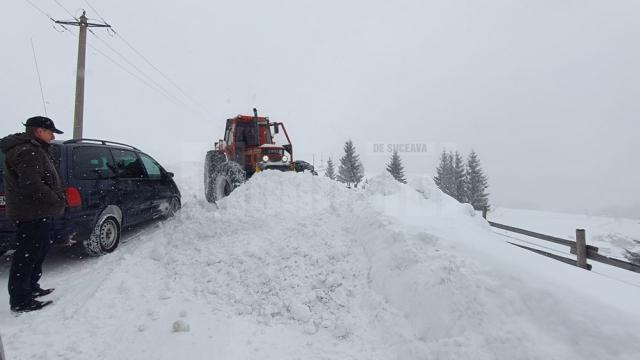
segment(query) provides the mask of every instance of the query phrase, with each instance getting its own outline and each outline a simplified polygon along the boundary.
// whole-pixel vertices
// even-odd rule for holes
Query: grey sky
[[[91,4],[131,44],[202,105],[195,105],[118,39],[99,29],[87,39],[92,45],[131,71],[138,72],[105,46],[107,42],[186,105],[176,105],[90,48],[88,53],[84,136],[133,143],[164,163],[202,159],[206,148],[222,135],[225,118],[240,113],[249,113],[255,105],[263,115],[286,122],[299,158],[340,157],[345,139],[352,138],[369,173],[381,171],[389,155],[374,153],[373,144],[424,143],[429,146],[429,154],[402,154],[409,173],[433,173],[442,144],[466,153],[475,148],[490,179],[492,202],[503,205],[537,207],[545,209],[589,209],[640,204],[640,148],[637,144],[640,85],[640,3],[636,1],[244,1],[214,3],[206,1],[146,2],[89,0]],[[3,47],[0,106],[3,118],[0,133],[20,131],[19,121],[43,111],[29,38],[35,42],[49,115],[71,136],[77,37],[54,29],[49,20],[23,0],[7,0],[0,5],[4,20],[0,26]],[[69,15],[53,0],[31,0],[55,19],[70,19]],[[75,16],[85,7],[90,18],[99,18],[83,0],[57,0]]]

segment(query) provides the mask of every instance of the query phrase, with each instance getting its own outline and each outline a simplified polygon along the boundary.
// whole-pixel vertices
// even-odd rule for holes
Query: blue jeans
[[[52,219],[48,218],[26,221],[16,221],[16,239],[17,247],[13,257],[10,271],[8,287],[10,298],[10,305],[14,306],[29,302],[32,298],[33,291],[39,288],[38,282],[42,275],[42,266],[50,245],[50,230],[52,223]]]

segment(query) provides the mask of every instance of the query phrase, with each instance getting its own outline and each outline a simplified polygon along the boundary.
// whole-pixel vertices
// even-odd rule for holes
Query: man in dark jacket
[[[25,133],[10,135],[0,140],[0,149],[5,155],[4,176],[6,203],[6,214],[15,223],[17,247],[13,257],[8,284],[11,310],[21,312],[37,310],[52,303],[49,301],[40,301],[35,298],[47,295],[54,289],[42,289],[38,283],[42,274],[42,265],[50,245],[50,231],[53,218],[61,216],[64,212],[65,202],[64,190],[53,160],[48,152],[49,144],[54,138],[54,133],[63,134],[55,126],[52,120],[38,115],[27,120]]]

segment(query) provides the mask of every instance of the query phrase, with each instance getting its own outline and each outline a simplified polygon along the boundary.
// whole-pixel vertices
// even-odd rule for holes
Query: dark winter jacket
[[[4,177],[7,216],[11,219],[25,221],[48,217],[58,217],[63,214],[65,206],[65,197],[61,181],[48,150],[49,144],[24,133],[20,133],[7,136],[0,140],[0,150],[5,154]]]

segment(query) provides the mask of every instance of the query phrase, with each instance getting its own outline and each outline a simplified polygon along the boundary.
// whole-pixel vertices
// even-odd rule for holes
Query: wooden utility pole
[[[84,92],[85,74],[86,46],[87,28],[92,27],[99,27],[110,28],[111,26],[107,24],[99,24],[89,23],[84,10],[78,21],[54,21],[59,24],[66,25],[79,26],[79,40],[77,65],[76,88],[74,120],[73,133],[73,138],[78,139],[82,138],[83,128]]]

